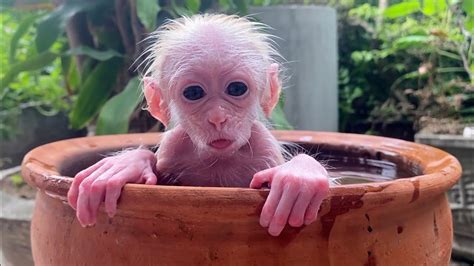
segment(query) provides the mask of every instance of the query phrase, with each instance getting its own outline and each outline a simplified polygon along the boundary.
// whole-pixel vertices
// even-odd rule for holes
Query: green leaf
[[[227,11],[227,10],[231,9],[233,4],[231,0],[218,0],[219,6],[223,11]]]
[[[246,0],[233,0],[232,2],[234,3],[237,8],[239,15],[247,15],[248,11],[248,1]]]
[[[140,88],[140,82],[137,76],[129,81],[127,85],[123,91],[113,97],[105,104],[100,113],[98,119],[96,131],[97,135],[127,133],[128,131],[130,116],[142,99],[142,96]]]
[[[19,25],[17,29],[12,37],[10,41],[10,43],[9,64],[14,63],[15,59],[16,52],[18,45],[19,41],[28,31],[33,24],[39,17],[43,15],[44,14],[35,14],[24,19]]]
[[[72,57],[70,61],[70,64],[67,72],[66,73],[66,80],[71,88],[75,90],[77,90],[80,85],[81,80],[80,76],[76,62],[76,58]]]
[[[113,59],[99,63],[91,72],[81,87],[77,101],[73,107],[69,117],[70,119],[71,126],[76,129],[82,128],[95,116],[111,94],[117,78],[119,71],[123,64],[122,60],[118,58],[113,58]]]
[[[423,3],[423,5],[422,12],[426,15],[430,16],[435,14],[439,14],[445,12],[447,7],[446,2],[445,0],[424,0]]]
[[[136,0],[136,4],[137,14],[140,20],[145,27],[148,31],[152,31],[155,30],[156,26],[156,19],[157,15],[160,10],[160,7],[157,1],[158,0]]]
[[[473,0],[464,0],[462,6],[463,11],[467,13],[468,15],[473,16],[474,16],[474,4]]]
[[[185,3],[186,7],[191,11],[194,13],[200,12],[199,11],[199,9],[201,5],[201,1],[199,0],[186,0]]]
[[[417,1],[408,1],[392,5],[386,9],[385,8],[384,15],[385,17],[390,18],[395,18],[409,15],[416,12],[420,10],[420,5],[419,1],[415,0]]]
[[[467,31],[472,32],[474,31],[474,15],[468,15],[465,19],[464,26]]]
[[[194,14],[191,11],[183,7],[178,5],[175,0],[171,0],[171,6],[173,11],[179,16],[191,16]]]
[[[283,94],[280,98],[278,103],[274,109],[271,115],[271,120],[273,125],[275,129],[280,130],[290,130],[294,128],[291,125],[288,121],[284,112],[284,97]]]
[[[26,71],[32,71],[41,69],[47,66],[53,62],[58,56],[57,54],[47,51],[42,53],[35,56],[31,57],[27,60],[13,65],[11,67],[0,81],[0,88],[4,88],[10,84],[17,76],[20,73]]]
[[[66,23],[70,18],[78,13],[93,9],[103,2],[105,1],[103,0],[99,1],[67,1],[50,14],[38,25],[37,30],[37,35],[35,40],[37,52],[42,52],[48,50],[51,46],[56,40],[63,30]]]
[[[20,187],[25,184],[26,184],[24,180],[20,174],[15,174],[10,177],[11,181],[12,182],[14,186],[19,187]]]
[[[462,61],[462,57],[458,54],[447,51],[445,51],[441,49],[436,49],[436,52],[440,55],[450,58],[455,60]]]
[[[97,50],[93,48],[86,46],[81,46],[79,47],[73,48],[66,52],[67,55],[86,55],[94,59],[101,61],[106,61],[114,57],[123,57],[123,55],[114,50],[111,49],[103,51]]]
[[[431,38],[429,36],[423,35],[412,35],[410,36],[402,37],[395,40],[394,43],[394,47],[397,49],[405,49],[410,48],[423,47],[430,42]]]

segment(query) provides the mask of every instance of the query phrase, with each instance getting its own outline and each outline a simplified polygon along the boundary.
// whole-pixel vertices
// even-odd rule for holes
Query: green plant
[[[15,187],[20,187],[24,185],[25,184],[26,184],[23,178],[20,174],[15,174],[10,177],[10,179],[12,183]]]
[[[234,13],[238,11],[242,14],[246,14],[248,2],[241,0],[172,0],[167,1],[147,0],[102,0],[94,1],[64,0],[50,12],[41,12],[37,15],[22,19],[12,41],[31,37],[26,32],[34,33],[34,46],[30,57],[16,59],[20,62],[7,67],[7,71],[1,76],[0,88],[7,91],[25,73],[29,74],[35,71],[43,71],[53,64],[56,75],[63,77],[63,84],[56,84],[66,88],[67,100],[71,102],[70,123],[73,128],[82,128],[90,124],[96,124],[98,134],[126,133],[129,129],[131,120],[134,124],[149,124],[143,120],[142,98],[137,77],[142,69],[145,56],[141,56],[149,44],[144,38],[166,19],[211,10],[219,10]],[[276,117],[280,124],[285,121],[283,112],[277,112]],[[18,45],[11,45],[9,53],[14,55]],[[68,36],[68,42],[65,41],[64,35]],[[46,1],[28,1],[32,3]]]
[[[473,119],[472,104],[468,100],[473,90],[474,81],[473,72],[474,68],[473,41],[473,7],[465,1],[425,0],[403,0],[388,6],[365,3],[345,11],[348,16],[346,21],[348,26],[342,30],[343,35],[340,44],[349,46],[341,48],[340,88],[341,112],[341,128],[346,131],[391,133],[387,129],[390,125],[406,127],[407,130],[419,129],[419,122],[425,116],[442,118],[449,117],[466,122]],[[412,133],[404,134],[405,138],[412,138]]]
[[[0,130],[0,139],[11,138],[15,133],[15,124],[18,116],[24,108],[35,108],[45,115],[52,115],[60,111],[67,110],[68,104],[67,93],[62,87],[61,82],[62,78],[60,65],[60,61],[50,57],[41,57],[38,59],[33,45],[35,30],[31,25],[42,16],[44,16],[44,12],[36,11],[26,13],[10,9],[0,11],[0,23],[2,26],[0,29],[0,71],[0,83],[3,84],[6,80],[10,80],[9,85],[0,87]],[[32,58],[32,64],[16,63],[26,61]],[[30,69],[28,73],[19,71],[23,69]],[[56,45],[51,50],[56,50],[60,47]],[[20,73],[12,75],[15,70]],[[38,65],[43,66],[38,69]],[[14,70],[9,72],[7,69]]]

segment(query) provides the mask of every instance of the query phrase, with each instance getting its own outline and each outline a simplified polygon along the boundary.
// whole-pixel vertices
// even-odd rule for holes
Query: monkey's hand
[[[321,164],[311,157],[304,154],[299,154],[289,161],[279,166],[261,171],[254,175],[250,185],[251,188],[259,188],[265,183],[270,184],[270,193],[263,207],[260,217],[260,225],[268,229],[269,234],[278,237],[288,222],[291,227],[301,227],[303,224],[308,225],[316,220],[317,214],[322,201],[328,195],[329,181],[327,172]]]
[[[88,168],[76,174],[72,184],[68,192],[68,201],[70,206],[75,209],[78,220],[83,227],[95,224],[98,210],[101,203],[105,200],[105,209],[110,218],[116,213],[117,202],[123,187],[126,183],[157,184],[157,178],[153,170],[156,164],[156,157],[154,153],[148,150],[142,149],[127,151],[117,155],[105,158]]]

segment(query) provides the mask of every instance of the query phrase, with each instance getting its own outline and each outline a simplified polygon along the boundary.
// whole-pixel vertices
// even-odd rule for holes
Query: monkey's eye
[[[226,90],[226,93],[232,96],[240,96],[244,95],[247,91],[248,90],[247,85],[242,82],[233,82],[229,84]]]
[[[184,89],[183,94],[184,97],[189,100],[194,101],[203,98],[206,94],[203,89],[199,86],[198,86],[194,85],[196,86],[191,86]]]

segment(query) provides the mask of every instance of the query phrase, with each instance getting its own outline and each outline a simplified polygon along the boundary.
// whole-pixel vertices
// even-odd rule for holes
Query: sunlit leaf
[[[441,13],[445,11],[447,7],[446,2],[445,0],[423,0],[423,5],[422,12],[426,15],[430,16],[432,15]]]
[[[59,56],[51,52],[47,51],[42,53],[35,56],[30,57],[29,59],[19,63],[13,64],[0,81],[0,88],[4,88],[10,84],[17,76],[20,73],[26,71],[32,71],[41,69],[50,64]]]
[[[419,1],[415,0],[417,1],[408,1],[392,5],[387,8],[384,12],[384,16],[388,18],[395,18],[399,17],[406,16],[419,11],[420,9],[420,5]]]
[[[119,71],[122,66],[123,62],[120,58],[114,58],[113,59],[99,63],[88,76],[84,83],[82,85],[79,92],[78,98],[70,114],[70,122],[72,127],[77,129],[82,128],[97,114],[110,95],[116,82]]]
[[[42,52],[48,50],[51,46],[56,40],[63,30],[66,23],[70,18],[78,13],[93,9],[106,0],[101,0],[99,1],[66,1],[54,11],[47,16],[37,27],[37,35],[35,40],[36,46],[38,52]]]
[[[136,4],[137,14],[140,20],[145,27],[148,31],[152,31],[155,30],[156,26],[156,21],[157,15],[160,10],[160,7],[157,1],[158,0],[136,0]]]
[[[194,13],[196,13],[198,12],[201,5],[201,0],[186,0],[185,3],[186,7],[191,11]]]
[[[123,91],[113,97],[105,104],[100,113],[98,119],[96,131],[97,135],[127,133],[128,131],[130,116],[142,99],[142,96],[140,88],[140,82],[137,76],[129,81],[127,85]]]
[[[73,48],[66,52],[67,55],[86,55],[94,59],[101,61],[105,61],[110,59],[114,57],[122,57],[123,55],[114,50],[110,50],[112,49],[102,51],[86,46],[81,46],[79,47]]]
[[[425,46],[425,45],[431,41],[430,37],[425,35],[413,35],[411,36],[407,36],[399,38],[394,41],[394,47],[397,49],[403,49],[419,47]]]
[[[464,26],[466,29],[467,30],[471,32],[474,32],[474,15],[468,15],[465,19]]]

